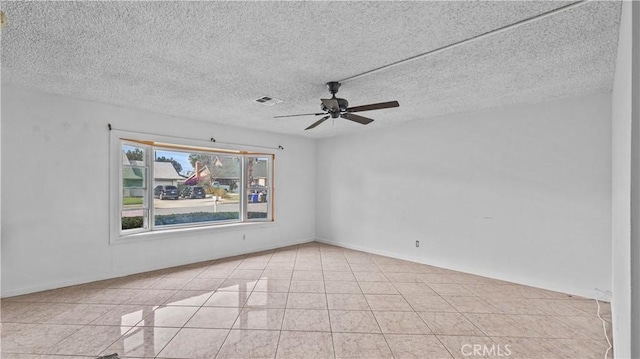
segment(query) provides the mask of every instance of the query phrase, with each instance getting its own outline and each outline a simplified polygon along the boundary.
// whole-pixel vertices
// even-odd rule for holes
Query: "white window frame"
[[[129,243],[141,240],[164,238],[168,235],[173,235],[195,230],[226,230],[259,224],[275,223],[274,205],[273,201],[275,189],[274,180],[275,154],[254,151],[248,146],[229,148],[231,147],[216,144],[215,148],[197,141],[166,136],[146,134],[116,130],[110,130],[110,244]],[[240,157],[239,210],[239,219],[210,222],[199,222],[191,224],[181,224],[155,227],[154,220],[153,190],[155,153],[158,149],[162,150],[190,152],[217,153],[221,155],[236,156]],[[143,203],[143,222],[146,228],[123,230],[121,222],[123,207],[123,171],[122,148],[123,144],[144,148],[145,157],[144,162],[146,170],[146,185]],[[268,158],[267,175],[267,218],[248,219],[248,201],[246,175],[246,161],[248,157]]]

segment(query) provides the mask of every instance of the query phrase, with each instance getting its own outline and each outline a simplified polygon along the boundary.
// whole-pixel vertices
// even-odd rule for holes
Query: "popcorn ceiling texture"
[[[425,52],[561,7],[568,2],[166,2],[1,2],[9,21],[2,33],[2,84],[177,116],[273,132],[319,138],[367,131],[450,113],[564,97],[611,89],[614,71],[620,3],[594,1],[550,17],[448,51],[344,83],[338,95],[347,99],[352,106],[398,99],[401,108],[361,113],[377,121],[365,127],[342,119],[327,122],[312,131],[303,130],[317,119],[313,116],[276,119],[272,116],[318,112],[321,98],[330,97],[324,83],[338,80]],[[269,107],[252,102],[263,95],[278,97],[286,102]]]

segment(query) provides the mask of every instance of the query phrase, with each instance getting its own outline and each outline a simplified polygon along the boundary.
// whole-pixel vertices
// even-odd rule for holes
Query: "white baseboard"
[[[316,237],[315,241],[344,248],[360,251],[372,254],[384,256],[437,267],[480,276],[533,287],[593,299],[597,299],[605,302],[609,302],[611,298],[603,298],[603,293],[595,289],[586,289],[560,286],[547,283],[543,283],[538,281],[501,275],[497,275],[494,273],[470,272],[468,268],[460,268],[443,263],[428,262],[421,258],[399,254],[398,253],[375,249]]]
[[[91,276],[68,279],[43,284],[35,286],[11,289],[2,289],[0,297],[4,298],[60,288],[76,285],[85,284],[93,282],[121,277],[162,269],[191,264],[206,261],[269,250],[316,241],[313,237],[297,240],[268,245],[258,245],[253,247],[240,249],[236,251],[232,251],[226,252],[214,257],[204,258],[194,258],[172,263],[164,263],[163,265],[142,267],[126,270],[128,271],[118,271]]]

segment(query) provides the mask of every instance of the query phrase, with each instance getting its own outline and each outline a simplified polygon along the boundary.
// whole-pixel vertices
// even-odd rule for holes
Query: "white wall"
[[[616,70],[612,95],[612,278],[612,311],[614,342],[614,352],[617,358],[631,358],[631,241],[631,156],[632,112],[632,35],[631,31],[632,21],[631,2],[623,2],[622,8],[616,65]]]
[[[414,121],[400,127],[369,132],[365,134],[321,140],[317,146],[317,183],[316,236],[323,241],[477,274],[582,295],[595,296],[594,288],[611,290],[611,179],[611,118],[610,93],[604,93],[531,105],[523,105]],[[421,240],[420,248],[415,247],[415,240]]]
[[[2,86],[2,246],[2,296],[8,296],[215,258],[314,240],[315,199],[302,196],[315,186],[315,143],[311,140],[224,126],[22,90]],[[221,141],[270,146],[282,145],[286,150],[276,151],[276,223],[241,229],[199,231],[150,241],[113,245],[109,244],[109,139],[108,123],[119,129],[150,132],[193,138],[215,138]],[[241,240],[242,234],[246,234],[246,241]]]

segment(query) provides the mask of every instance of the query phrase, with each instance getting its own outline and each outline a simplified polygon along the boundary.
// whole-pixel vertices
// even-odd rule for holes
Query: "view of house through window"
[[[122,172],[121,229],[123,234],[190,226],[212,225],[226,223],[272,220],[271,188],[272,184],[271,171],[273,155],[249,155],[210,151],[198,151],[148,146],[122,140]]]

